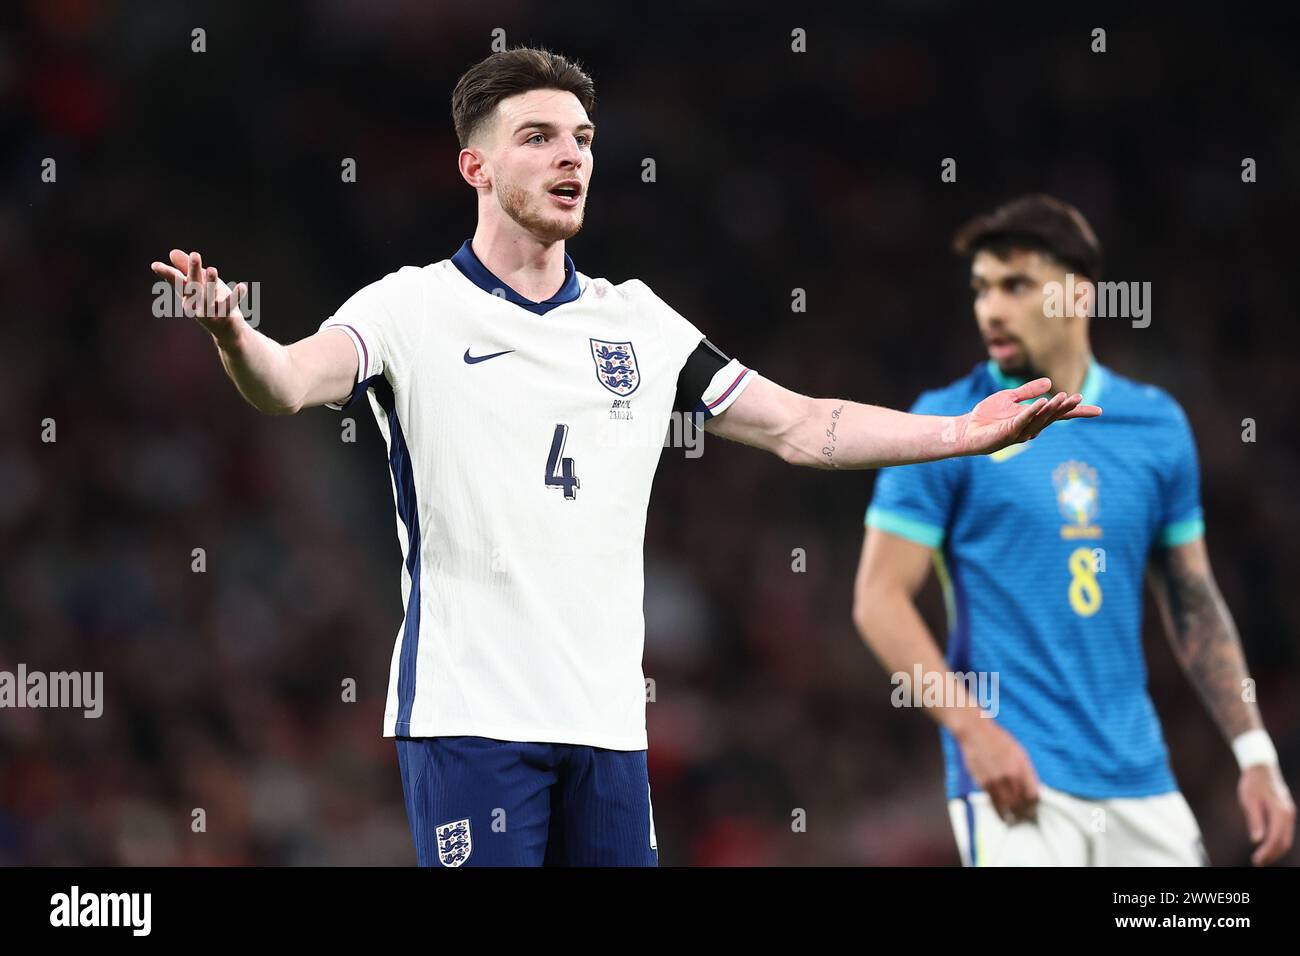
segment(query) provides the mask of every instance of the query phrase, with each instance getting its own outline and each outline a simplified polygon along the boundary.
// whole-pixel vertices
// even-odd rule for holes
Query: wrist
[[[1262,765],[1278,766],[1277,753],[1268,733],[1261,728],[1248,731],[1233,739],[1231,746],[1240,768],[1244,770],[1251,766]]]
[[[946,713],[944,723],[949,732],[959,744],[963,743],[980,730],[981,721],[988,719],[984,710],[978,706],[951,708]]]
[[[945,418],[942,424],[940,432],[941,454],[946,457],[968,456],[976,453],[971,447],[969,431],[970,412],[964,414]]]
[[[231,320],[225,324],[220,330],[210,332],[214,342],[220,351],[230,354],[238,354],[243,348],[249,326],[240,316],[230,316]]]

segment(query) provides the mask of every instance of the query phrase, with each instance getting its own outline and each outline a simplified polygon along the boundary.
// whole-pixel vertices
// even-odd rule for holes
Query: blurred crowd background
[[[284,342],[307,335],[355,290],[396,268],[447,258],[474,229],[474,196],[457,175],[448,94],[461,71],[491,50],[492,30],[578,58],[597,79],[601,135],[586,226],[568,250],[586,275],[642,279],[728,352],[790,389],[900,407],[982,361],[964,270],[948,243],[966,217],[1027,191],[1048,191],[1080,207],[1105,243],[1109,278],[1153,283],[1152,325],[1094,321],[1094,351],[1113,370],[1166,387],[1188,410],[1200,446],[1209,547],[1293,790],[1300,772],[1300,693],[1295,305],[1288,301],[1300,200],[1298,76],[1291,35],[1240,10],[1084,13],[1071,7],[974,8],[937,0],[877,5],[638,3],[573,8],[535,2],[113,3],[102,0],[45,0],[7,6],[0,46],[0,285],[4,290],[4,370],[0,384],[0,669],[104,671],[104,716],[52,710],[0,710],[0,864],[413,864],[394,745],[380,735],[389,660],[402,609],[391,487],[379,432],[362,409],[355,444],[341,442],[339,415],[321,408],[283,419],[256,414],[225,379],[210,340],[187,318],[155,318],[150,263],[175,246],[198,250],[228,278],[261,282],[261,330]],[[957,864],[943,793],[938,731],[921,712],[891,708],[889,682],[851,626],[851,589],[874,475],[804,472],[750,449],[709,438],[698,461],[667,450],[659,467],[646,538],[646,675],[654,679],[649,759],[661,860],[665,865]],[[1218,865],[1249,862],[1234,760],[1177,666],[1149,607],[1146,634],[1151,685],[1178,778]],[[933,579],[923,598],[929,622],[942,634],[942,604]],[[942,158],[958,159],[958,182],[940,182]],[[357,159],[358,183],[340,182],[342,158]],[[1241,183],[1242,158],[1257,159],[1258,183]],[[807,54],[790,52],[792,28],[807,30]],[[1091,53],[1093,27],[1107,29],[1107,52]],[[807,313],[790,312],[794,287],[807,290]],[[193,28],[206,29],[207,53],[190,52]],[[643,158],[656,159],[658,182],[641,182]],[[791,572],[792,548],[806,549],[807,572]],[[57,183],[40,181],[45,157],[57,160]],[[343,679],[356,679],[358,701],[341,701]],[[1240,439],[1245,417],[1257,420],[1257,442]],[[807,832],[791,832],[793,809],[806,810]],[[41,442],[42,420],[56,421],[57,442]],[[191,832],[193,809],[206,811],[206,833]],[[190,570],[201,546],[208,570]]]

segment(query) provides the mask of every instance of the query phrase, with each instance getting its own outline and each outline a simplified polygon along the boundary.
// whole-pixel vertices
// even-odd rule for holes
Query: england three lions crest
[[[446,867],[459,867],[468,859],[472,851],[472,843],[469,819],[463,819],[436,827],[436,837],[440,863]]]
[[[627,396],[636,390],[640,383],[640,375],[632,342],[607,342],[590,338],[592,355],[599,381],[609,390],[619,396]]]

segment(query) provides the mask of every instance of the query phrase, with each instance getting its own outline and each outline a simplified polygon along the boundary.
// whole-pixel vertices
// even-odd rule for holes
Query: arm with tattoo
[[[1293,843],[1296,814],[1295,805],[1263,727],[1257,704],[1243,693],[1249,675],[1236,627],[1213,578],[1203,538],[1158,552],[1151,563],[1150,580],[1174,653],[1226,738],[1231,742],[1243,768],[1236,789],[1251,841],[1257,845],[1250,858],[1256,866],[1275,862],[1288,853]],[[1251,755],[1241,735],[1257,738]],[[1262,754],[1259,737],[1264,743]]]
[[[1242,693],[1249,675],[1235,624],[1213,577],[1204,540],[1200,539],[1182,545],[1157,551],[1153,556],[1149,578],[1174,654],[1218,726],[1229,742],[1245,732],[1263,727],[1257,705]]]
[[[1043,394],[1050,386],[1049,379],[1040,379],[990,395],[965,414],[950,416],[912,414],[874,405],[803,396],[758,376],[732,405],[704,426],[710,433],[769,451],[793,464],[822,469],[864,469],[987,453],[1031,439],[1056,420],[1100,416],[1100,407],[1081,404],[1082,396],[1063,393],[1025,405],[1019,403]]]

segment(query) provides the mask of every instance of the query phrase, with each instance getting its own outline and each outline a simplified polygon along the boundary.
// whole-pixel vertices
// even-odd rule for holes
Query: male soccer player
[[[951,819],[964,865],[1196,865],[1205,861],[1200,832],[1171,772],[1160,725],[1147,692],[1140,634],[1143,576],[1147,572],[1177,657],[1232,746],[1242,768],[1238,791],[1259,865],[1277,859],[1290,847],[1296,812],[1253,699],[1242,693],[1248,673],[1236,630],[1213,578],[1205,545],[1195,445],[1184,411],[1166,391],[1125,378],[1095,361],[1088,343],[1089,317],[1101,272],[1103,250],[1079,211],[1048,196],[1024,196],[968,223],[956,234],[955,250],[970,257],[975,316],[990,359],[947,387],[922,393],[911,410],[919,414],[951,414],[987,391],[1045,375],[1107,408],[1106,416],[1084,428],[1065,423],[1034,440],[985,455],[886,469],[876,481],[855,588],[854,619],[864,639],[887,670],[950,691],[924,700],[941,729]],[[950,612],[946,682],[944,659],[913,603],[934,558]]]
[[[211,333],[226,371],[244,397],[263,413],[292,413],[309,406],[345,407],[366,395],[387,445],[399,525],[405,617],[393,652],[384,735],[396,737],[407,810],[420,865],[507,864],[653,865],[658,862],[646,765],[642,549],[649,492],[672,412],[696,412],[713,434],[771,451],[792,463],[823,468],[861,468],[987,452],[1034,436],[1056,419],[1096,416],[1076,393],[1019,405],[1050,388],[1045,379],[991,395],[961,415],[922,416],[837,400],[808,398],[774,385],[709,344],[700,331],[635,279],[617,285],[578,272],[564,245],[581,227],[594,163],[593,82],[576,64],[545,50],[519,49],[492,55],[464,73],[452,95],[461,176],[478,195],[478,228],[451,258],[421,267],[405,266],[356,292],[311,336],[285,347],[248,327],[215,269],[177,249],[152,269],[185,289],[201,325]],[[620,428],[657,425],[653,441],[629,440]]]

